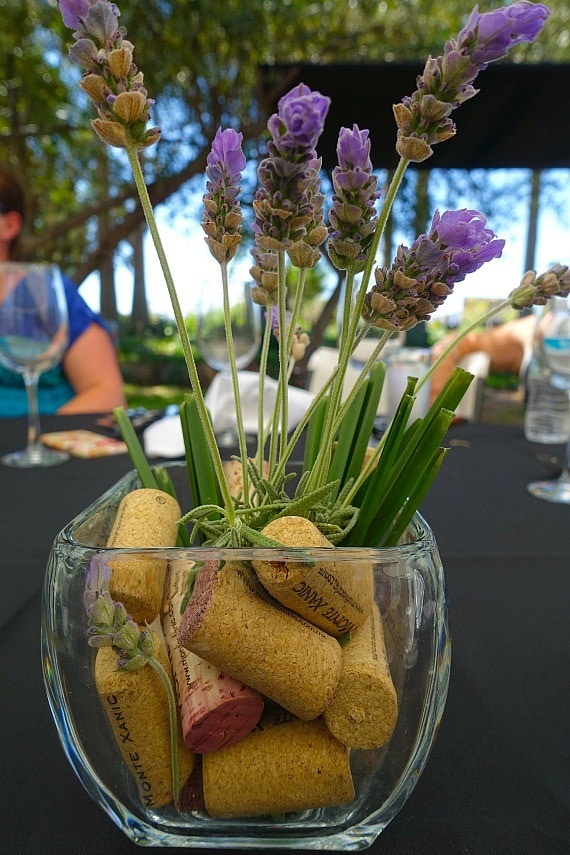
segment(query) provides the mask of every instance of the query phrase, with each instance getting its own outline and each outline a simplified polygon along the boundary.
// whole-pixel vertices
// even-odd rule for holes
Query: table
[[[381,855],[561,855],[570,851],[569,758],[568,720],[569,694],[568,592],[570,585],[570,508],[539,501],[526,493],[527,481],[549,476],[533,456],[534,448],[517,428],[464,423],[450,428],[451,453],[422,510],[437,534],[449,591],[453,657],[449,696],[440,731],[426,768],[408,802],[369,851]],[[94,461],[73,459],[52,469],[16,470],[0,465],[0,720],[2,724],[0,822],[3,854],[14,855],[65,851],[66,855],[118,855],[139,851],[87,796],[64,757],[44,694],[39,649],[41,587],[46,560],[55,534],[131,467],[127,455]],[[0,454],[13,449],[25,440],[25,422],[17,419],[0,419]],[[44,417],[43,430],[94,426],[93,417]]]

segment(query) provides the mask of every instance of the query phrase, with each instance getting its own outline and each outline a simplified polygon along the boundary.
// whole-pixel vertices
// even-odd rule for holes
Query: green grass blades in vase
[[[230,127],[216,130],[207,160],[202,226],[224,300],[226,336],[240,452],[229,462],[220,456],[173,281],[141,169],[140,152],[160,141],[160,129],[149,126],[152,105],[116,5],[105,0],[60,0],[64,23],[75,32],[70,54],[83,71],[81,86],[97,107],[93,127],[103,141],[126,152],[168,288],[186,360],[191,390],[180,410],[186,462],[168,467],[150,466],[124,413],[116,413],[136,469],[69,525],[56,540],[48,569],[44,601],[43,640],[47,693],[68,757],[89,792],[131,839],[146,845],[343,849],[367,848],[402,806],[424,766],[443,711],[448,681],[449,652],[443,572],[434,536],[417,510],[446,458],[445,436],[472,376],[458,368],[422,418],[410,418],[416,396],[438,363],[421,379],[411,377],[380,443],[369,445],[385,377],[382,349],[390,338],[428,319],[466,276],[501,255],[504,244],[475,209],[436,211],[425,234],[398,250],[390,267],[379,266],[375,257],[406,167],[430,158],[434,146],[455,136],[452,112],[475,94],[476,76],[520,42],[534,40],[548,18],[547,7],[523,1],[485,13],[475,8],[458,36],[446,43],[443,55],[429,59],[413,93],[394,106],[396,149],[401,159],[383,195],[371,165],[369,132],[358,127],[340,128],[330,201],[322,194],[318,148],[331,100],[301,83],[285,94],[270,119],[253,202],[251,293],[265,320],[259,363],[257,447],[248,451],[228,298],[232,262],[242,240],[241,179],[246,165],[241,133]],[[289,379],[309,340],[299,321],[307,273],[319,263],[324,246],[332,263],[347,276],[338,347],[338,363],[292,432],[289,428]],[[557,263],[540,275],[531,270],[501,306],[525,307],[570,292],[569,268]],[[273,408],[264,401],[271,336],[277,339],[279,371]],[[375,342],[355,383],[343,394],[353,350],[367,340]],[[290,298],[286,282],[296,281]]]

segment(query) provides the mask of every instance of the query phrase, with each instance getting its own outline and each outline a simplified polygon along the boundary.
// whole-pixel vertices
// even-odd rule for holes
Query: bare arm
[[[63,368],[68,381],[76,392],[75,397],[58,409],[58,414],[108,412],[118,406],[124,406],[125,402],[122,378],[115,349],[109,336],[97,323],[92,323],[77,339],[67,353],[63,361]]]
[[[482,332],[473,332],[464,337],[443,361],[432,376],[431,389],[432,401],[439,392],[462,357],[477,351],[485,351],[490,357],[490,368],[491,372],[518,374],[525,351],[532,344],[536,320],[535,315],[529,315]],[[432,348],[432,360],[433,362],[456,335],[452,333]]]

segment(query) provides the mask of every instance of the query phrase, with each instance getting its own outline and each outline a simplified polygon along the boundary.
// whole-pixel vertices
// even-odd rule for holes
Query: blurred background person
[[[469,354],[482,351],[490,357],[489,371],[493,373],[518,375],[522,384],[525,382],[525,373],[531,356],[536,323],[536,315],[529,314],[488,329],[468,333],[449,353],[435,370],[431,379],[430,394],[431,400],[435,399],[461,359]],[[456,336],[455,332],[446,336],[432,347],[431,358],[432,364]]]
[[[109,412],[116,407],[125,405],[123,383],[115,347],[101,317],[91,310],[80,295],[74,283],[64,275],[63,280],[68,308],[70,341],[59,366],[41,375],[39,385],[39,411],[44,414],[55,413],[61,414]],[[21,256],[20,237],[25,221],[25,195],[19,182],[12,172],[0,165],[0,262],[25,261]],[[21,416],[27,414],[27,397],[22,377],[0,365],[0,416]]]

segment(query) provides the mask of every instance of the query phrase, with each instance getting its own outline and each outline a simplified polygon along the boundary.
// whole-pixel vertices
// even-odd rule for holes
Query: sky
[[[498,236],[506,239],[506,245],[501,258],[490,262],[455,286],[454,292],[433,317],[442,319],[447,316],[460,316],[466,298],[503,299],[520,281],[524,272],[527,214],[526,206],[521,202],[520,209],[513,212],[513,218],[508,229],[496,229]],[[183,313],[188,314],[197,306],[205,289],[221,287],[219,267],[210,255],[199,225],[189,228],[186,222],[177,227],[158,210],[157,217],[160,231],[176,286]],[[562,217],[549,207],[541,211],[539,219],[536,266],[537,273],[544,272],[554,261],[570,265],[570,191],[562,201],[564,211]],[[151,239],[147,237],[145,244],[146,284],[150,314],[173,318],[168,293]],[[130,315],[132,300],[132,276],[128,269],[119,265],[116,273],[118,310],[121,315]],[[99,310],[99,280],[97,274],[93,274],[81,285],[81,294],[93,309]],[[251,262],[250,257],[233,269],[233,276],[249,281],[247,270]],[[561,171],[562,177],[569,175],[566,171]]]

